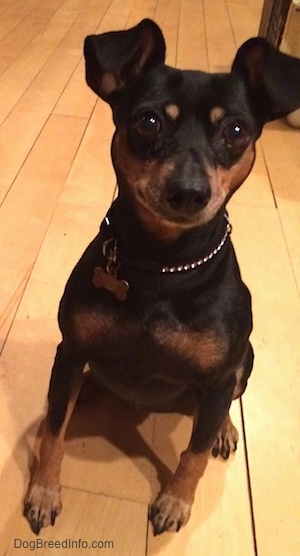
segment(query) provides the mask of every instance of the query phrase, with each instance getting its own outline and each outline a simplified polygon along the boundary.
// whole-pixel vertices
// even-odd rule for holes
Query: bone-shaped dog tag
[[[93,285],[97,288],[101,289],[103,288],[111,292],[115,295],[117,299],[121,301],[125,301],[127,297],[127,293],[129,289],[129,284],[125,280],[119,279],[113,274],[105,272],[101,267],[96,267],[94,270],[94,274],[92,280]]]

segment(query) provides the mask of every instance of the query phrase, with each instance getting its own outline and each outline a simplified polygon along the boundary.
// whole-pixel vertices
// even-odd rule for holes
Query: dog
[[[118,185],[118,194],[101,225],[99,233],[88,247],[69,278],[59,309],[59,323],[63,339],[58,347],[53,367],[48,396],[49,404],[41,445],[39,462],[24,502],[24,513],[34,533],[54,522],[61,510],[60,491],[60,470],[63,457],[65,432],[81,388],[86,363],[99,383],[115,395],[143,410],[154,412],[194,412],[193,428],[187,448],[183,452],[172,480],[164,486],[148,512],[156,536],[166,531],[177,531],[188,522],[198,481],[203,476],[210,454],[227,459],[237,448],[238,434],[229,417],[230,402],[243,394],[253,366],[253,350],[249,341],[252,326],[251,295],[242,280],[230,236],[231,228],[226,210],[226,203],[249,175],[255,159],[255,144],[265,123],[288,114],[300,106],[300,60],[279,52],[262,38],[249,39],[238,51],[230,73],[211,74],[199,71],[182,71],[165,65],[165,42],[160,28],[151,20],[145,19],[129,30],[90,36],[85,39],[86,81],[93,91],[111,106],[116,130],[113,137],[111,152]]]

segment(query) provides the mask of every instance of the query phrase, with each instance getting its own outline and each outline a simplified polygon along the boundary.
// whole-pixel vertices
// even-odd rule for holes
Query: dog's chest
[[[197,383],[220,367],[227,356],[228,346],[224,338],[212,330],[198,331],[190,329],[182,323],[172,320],[153,319],[147,323],[133,318],[123,319],[112,313],[104,315],[82,309],[73,319],[74,330],[77,340],[88,353],[101,379],[106,385],[114,390],[119,387],[137,390],[146,389],[149,396],[149,389],[162,392],[166,389],[181,391]]]
[[[210,329],[196,330],[189,327],[176,319],[164,319],[158,318],[145,321],[137,318],[121,318],[115,314],[101,314],[92,311],[80,310],[73,319],[77,339],[88,351],[101,353],[104,359],[126,358],[134,356],[141,358],[148,357],[150,351],[160,357],[164,358],[168,356],[174,360],[186,361],[191,367],[195,367],[199,373],[206,372],[220,365],[227,355],[227,343],[224,337],[216,330]]]

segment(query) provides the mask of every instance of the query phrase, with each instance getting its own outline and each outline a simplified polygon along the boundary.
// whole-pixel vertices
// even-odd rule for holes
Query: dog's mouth
[[[166,187],[149,187],[145,188],[141,187],[137,184],[135,191],[136,204],[152,213],[170,225],[180,225],[184,228],[197,226],[206,221],[205,212],[209,212],[210,193],[204,198],[201,192],[199,193],[190,189],[187,191],[181,189],[176,186]]]

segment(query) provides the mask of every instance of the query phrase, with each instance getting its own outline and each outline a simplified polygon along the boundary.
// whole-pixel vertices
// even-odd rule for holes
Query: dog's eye
[[[227,147],[234,149],[240,149],[246,145],[249,139],[249,133],[247,128],[245,124],[236,120],[235,122],[228,124],[224,129],[222,134],[223,140]]]
[[[146,137],[153,137],[159,133],[161,129],[161,122],[159,118],[154,114],[149,112],[140,116],[135,122],[134,128],[139,135]]]

